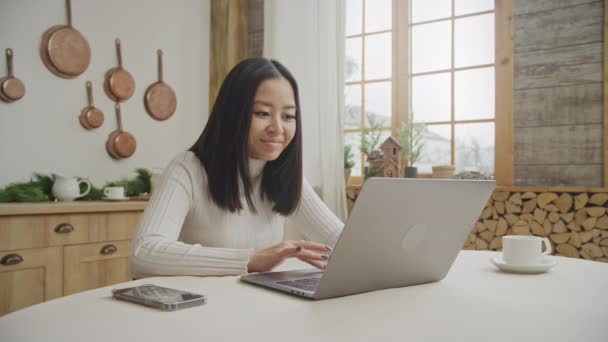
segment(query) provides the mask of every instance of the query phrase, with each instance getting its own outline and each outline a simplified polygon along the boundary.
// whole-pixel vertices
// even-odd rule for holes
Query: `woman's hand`
[[[301,240],[303,241],[286,241],[264,249],[256,250],[251,254],[248,265],[248,272],[263,272],[272,270],[283,262],[287,258],[296,257],[320,269],[325,268],[325,262],[328,258],[327,253],[332,250],[324,245],[312,242]]]

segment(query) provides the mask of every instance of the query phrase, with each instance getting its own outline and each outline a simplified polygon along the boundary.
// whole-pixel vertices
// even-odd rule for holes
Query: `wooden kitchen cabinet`
[[[128,268],[128,256],[130,252],[130,241],[135,233],[139,220],[147,202],[139,201],[129,202],[76,202],[33,204],[0,204],[0,315],[51,299],[86,290],[131,280]]]
[[[48,300],[62,296],[62,280],[63,258],[61,247],[52,247],[50,248],[42,248],[6,251],[0,252],[0,259],[3,263],[0,267],[0,315]]]
[[[111,241],[99,243],[70,246],[65,247],[64,252],[64,271],[63,294],[67,295],[91,289],[127,281],[131,279],[128,268],[128,258],[130,251],[130,240],[125,240],[121,241]]]

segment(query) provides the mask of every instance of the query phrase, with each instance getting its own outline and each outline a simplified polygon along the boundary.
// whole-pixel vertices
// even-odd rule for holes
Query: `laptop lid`
[[[319,286],[314,294],[316,300],[377,290],[439,281],[445,277],[484,207],[495,188],[495,181],[414,179],[398,178],[370,178],[365,182],[321,279]]]

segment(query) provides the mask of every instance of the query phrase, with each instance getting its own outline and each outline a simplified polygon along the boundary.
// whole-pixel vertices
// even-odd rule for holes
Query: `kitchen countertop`
[[[0,203],[0,216],[30,215],[43,214],[81,213],[99,212],[136,211],[143,210],[146,206],[148,202],[145,200],[131,200],[125,201],[83,201],[61,202],[22,203]]]

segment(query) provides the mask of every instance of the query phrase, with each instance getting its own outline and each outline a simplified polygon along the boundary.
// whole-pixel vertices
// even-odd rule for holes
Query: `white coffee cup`
[[[545,255],[551,254],[552,250],[550,241],[546,238],[536,236],[518,235],[512,235],[510,236],[503,236],[502,241],[502,247],[503,249],[502,256],[505,263],[517,265],[536,265],[542,262]],[[543,241],[545,244],[545,252],[542,251],[542,247]]]
[[[116,199],[120,199],[125,198],[125,191],[124,187],[120,186],[111,186],[113,187],[108,187],[104,188],[104,194],[107,198]]]

